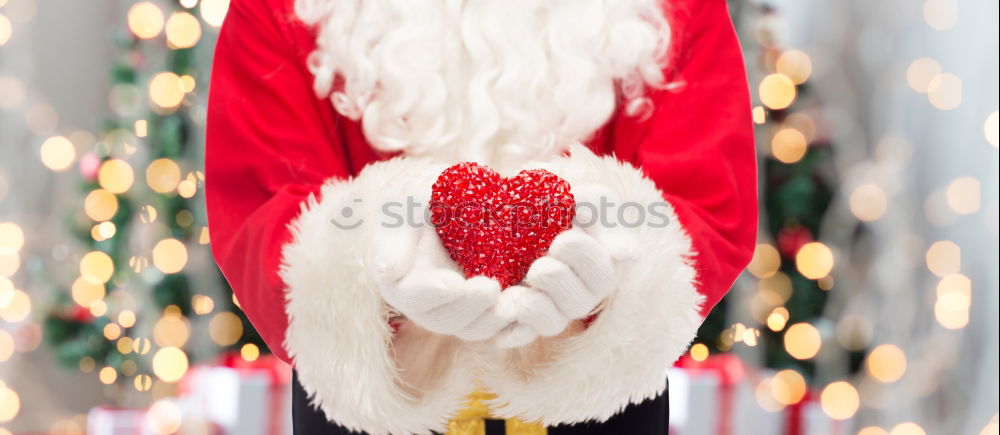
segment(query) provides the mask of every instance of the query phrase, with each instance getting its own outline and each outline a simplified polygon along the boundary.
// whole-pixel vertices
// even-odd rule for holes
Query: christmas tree
[[[44,325],[45,338],[62,364],[97,373],[101,383],[133,386],[137,391],[148,391],[160,384],[170,385],[182,377],[193,360],[211,357],[222,348],[239,349],[243,358],[253,360],[267,349],[238,308],[238,303],[211,260],[208,247],[210,239],[203,208],[201,158],[205,100],[198,83],[207,83],[208,71],[203,60],[212,52],[211,29],[220,26],[229,2],[208,0],[200,2],[181,0],[165,11],[152,2],[136,2],[126,11],[126,25],[114,39],[121,53],[111,71],[110,108],[114,115],[107,120],[93,144],[82,151],[79,161],[81,201],[68,217],[69,225],[81,248],[78,274],[70,282],[53,284],[53,303]]]

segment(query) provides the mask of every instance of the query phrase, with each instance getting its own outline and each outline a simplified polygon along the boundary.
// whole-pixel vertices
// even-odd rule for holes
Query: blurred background
[[[672,427],[677,434],[998,434],[1000,295],[998,276],[998,2],[987,0],[750,0],[729,2],[745,52],[759,149],[761,220],[754,261],[702,327],[696,343],[671,373]],[[202,151],[207,88],[215,37],[228,9],[228,0],[132,1],[0,0],[0,434],[279,434],[288,433],[288,368],[270,357],[211,260],[203,201]]]

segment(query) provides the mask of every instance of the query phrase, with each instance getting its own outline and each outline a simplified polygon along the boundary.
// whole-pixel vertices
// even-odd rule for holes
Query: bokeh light
[[[86,215],[93,220],[98,222],[109,220],[117,213],[119,205],[117,198],[113,193],[103,189],[96,189],[88,193],[84,201],[84,210]]]
[[[929,81],[927,88],[927,92],[928,98],[932,105],[941,110],[950,110],[960,106],[962,99],[962,81],[957,75],[949,73],[944,73],[936,76]]]
[[[871,183],[861,185],[852,191],[849,198],[849,203],[851,211],[858,219],[868,222],[876,220],[883,216],[888,208],[888,199],[883,189]]]
[[[107,293],[103,283],[97,283],[79,276],[73,283],[71,287],[71,296],[75,303],[82,307],[87,308],[91,306],[96,301],[103,299]]]
[[[157,351],[154,355],[152,363],[153,370],[157,377],[166,382],[172,383],[181,379],[188,369],[188,357],[181,349],[174,347],[166,347]]]
[[[929,58],[920,58],[913,61],[906,70],[906,80],[908,85],[914,90],[925,95],[928,91],[928,87],[931,81],[941,73],[942,69],[940,65],[936,60]]]
[[[102,163],[99,169],[98,180],[102,188],[112,193],[118,194],[125,193],[132,185],[134,181],[134,173],[132,168],[128,163],[123,160],[117,159],[109,159]]]
[[[995,147],[998,147],[998,136],[1000,136],[1000,114],[997,110],[988,115],[984,123],[984,135],[988,143]]]
[[[80,274],[82,278],[94,284],[102,284],[108,282],[114,273],[114,266],[112,258],[106,253],[99,251],[91,251],[84,255],[80,262]]]
[[[154,4],[146,1],[135,3],[129,10],[127,16],[127,20],[128,26],[132,33],[138,37],[143,39],[147,39],[155,37],[160,33],[164,25],[164,18],[162,10]]]
[[[168,44],[171,48],[178,49],[190,48],[197,44],[202,35],[201,26],[197,18],[186,12],[176,12],[170,16],[166,23],[165,31]]]
[[[689,351],[690,357],[695,361],[703,361],[707,359],[710,353],[709,348],[705,344],[701,343],[696,343],[692,345]]]
[[[7,423],[14,419],[19,413],[21,406],[20,397],[15,391],[0,382],[0,423]]]
[[[209,333],[212,340],[219,346],[230,346],[236,343],[243,334],[243,329],[241,319],[235,314],[228,311],[224,311],[215,315],[210,322],[209,327]]]
[[[959,246],[951,241],[946,240],[933,243],[928,249],[926,253],[926,263],[929,270],[937,276],[942,277],[960,272],[961,264],[961,250]]]
[[[824,244],[817,242],[812,242],[804,245],[799,249],[796,255],[796,267],[802,275],[810,279],[819,279],[825,277],[832,271],[834,264],[834,257],[832,251]]]
[[[173,191],[177,186],[181,178],[181,171],[177,163],[170,159],[163,158],[152,161],[148,166],[146,172],[146,181],[150,188],[156,192],[161,193],[165,193]]]
[[[777,72],[786,76],[792,80],[794,84],[801,84],[807,81],[812,72],[812,64],[811,60],[807,54],[799,50],[790,50],[781,54],[776,62],[776,68]]]
[[[762,103],[769,108],[774,109],[783,109],[789,107],[795,99],[796,95],[796,90],[794,81],[783,74],[776,73],[766,76],[761,82],[758,88],[759,97]]]
[[[838,381],[830,384],[825,387],[821,393],[820,399],[821,407],[826,414],[831,418],[837,420],[845,420],[852,417],[857,411],[860,405],[860,399],[857,390],[849,383],[842,381]]]
[[[802,159],[805,155],[808,149],[808,144],[805,136],[799,130],[792,128],[783,128],[775,133],[772,138],[771,147],[772,154],[775,158],[784,163],[795,163]]]
[[[157,401],[151,405],[146,414],[146,425],[154,434],[163,435],[168,435],[176,433],[181,427],[183,414],[181,408],[171,400],[163,399]]]
[[[792,357],[801,360],[810,359],[816,356],[822,345],[822,339],[818,330],[810,324],[806,323],[797,323],[790,326],[784,334],[784,344],[787,351]]]
[[[899,347],[889,344],[885,344],[877,347],[870,352],[866,361],[866,366],[868,371],[871,376],[880,382],[887,383],[894,382],[901,378],[905,372],[907,367],[907,359],[905,354]]]
[[[937,30],[946,30],[954,27],[958,19],[958,13],[957,0],[925,0],[923,7],[923,14],[925,22],[931,27]]]
[[[221,26],[228,11],[230,3],[230,0],[201,0],[200,5],[200,12],[203,20],[209,25],[215,27]]]
[[[12,255],[18,253],[24,243],[24,234],[21,228],[17,224],[10,222],[0,223],[0,255]]]
[[[260,350],[258,346],[252,343],[247,343],[241,346],[240,352],[241,356],[245,361],[252,362],[257,360],[260,356]]]
[[[30,297],[23,291],[19,289],[15,289],[7,305],[0,307],[0,318],[10,323],[17,323],[26,319],[31,313],[32,305]]]
[[[796,371],[787,369],[782,370],[775,374],[771,382],[771,388],[772,394],[776,401],[786,406],[799,403],[805,396],[807,389],[807,385],[803,376]]]
[[[150,80],[148,94],[151,102],[158,108],[168,110],[175,108],[182,102],[185,94],[182,83],[179,76],[172,72],[166,71],[157,74]]]
[[[61,172],[66,170],[71,167],[75,160],[76,156],[76,151],[72,142],[68,139],[62,136],[54,136],[45,140],[42,144],[40,150],[40,156],[43,164],[51,170],[57,172]]]
[[[176,239],[164,239],[157,243],[154,248],[152,254],[153,262],[156,268],[167,274],[180,272],[187,263],[188,255],[185,245],[180,241]]]
[[[966,215],[974,213],[980,209],[981,199],[981,186],[979,181],[971,177],[959,177],[954,180],[948,185],[945,195],[947,203],[952,210],[961,215]]]

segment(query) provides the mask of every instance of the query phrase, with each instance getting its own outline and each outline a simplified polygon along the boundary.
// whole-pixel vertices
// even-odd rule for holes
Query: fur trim
[[[603,309],[587,329],[577,333],[565,332],[562,336],[540,340],[528,346],[481,358],[482,380],[487,389],[498,396],[491,404],[497,416],[519,418],[551,425],[576,423],[590,420],[602,422],[623,410],[627,405],[641,402],[665,392],[668,368],[688,347],[703,320],[698,311],[704,298],[696,291],[695,272],[690,261],[692,249],[688,235],[678,222],[671,206],[665,205],[670,223],[659,228],[644,225],[628,230],[637,231],[638,257],[623,264],[621,285],[608,299]],[[612,157],[597,157],[584,147],[573,147],[571,156],[539,165],[558,174],[575,186],[596,183],[606,186],[620,199],[645,205],[664,202],[662,193],[639,170]]]
[[[429,197],[431,184],[443,168],[425,160],[397,158],[369,165],[353,180],[331,180],[322,187],[321,199],[311,198],[303,204],[301,215],[290,225],[293,240],[283,247],[283,263],[280,274],[287,286],[286,309],[289,319],[285,347],[293,359],[301,381],[313,404],[323,410],[328,418],[349,429],[374,434],[426,433],[444,430],[450,415],[460,409],[465,397],[475,386],[467,345],[456,339],[430,333],[404,320],[395,336],[388,322],[393,313],[380,297],[377,286],[369,273],[372,230],[382,217],[382,205],[387,198],[403,200],[408,193],[417,198]],[[343,212],[348,208],[352,211],[349,221]],[[388,197],[385,192],[399,192],[398,196]]]

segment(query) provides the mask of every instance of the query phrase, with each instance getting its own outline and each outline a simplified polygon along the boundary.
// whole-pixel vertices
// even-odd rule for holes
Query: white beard
[[[670,29],[657,0],[352,0],[296,0],[296,13],[306,24],[318,27],[317,48],[308,60],[317,93],[331,100],[338,113],[361,122],[367,139],[377,150],[438,157],[447,160],[469,160],[489,163],[504,168],[558,152],[575,142],[584,141],[611,118],[620,100],[629,115],[639,114],[650,104],[643,97],[646,86],[661,87]]]

